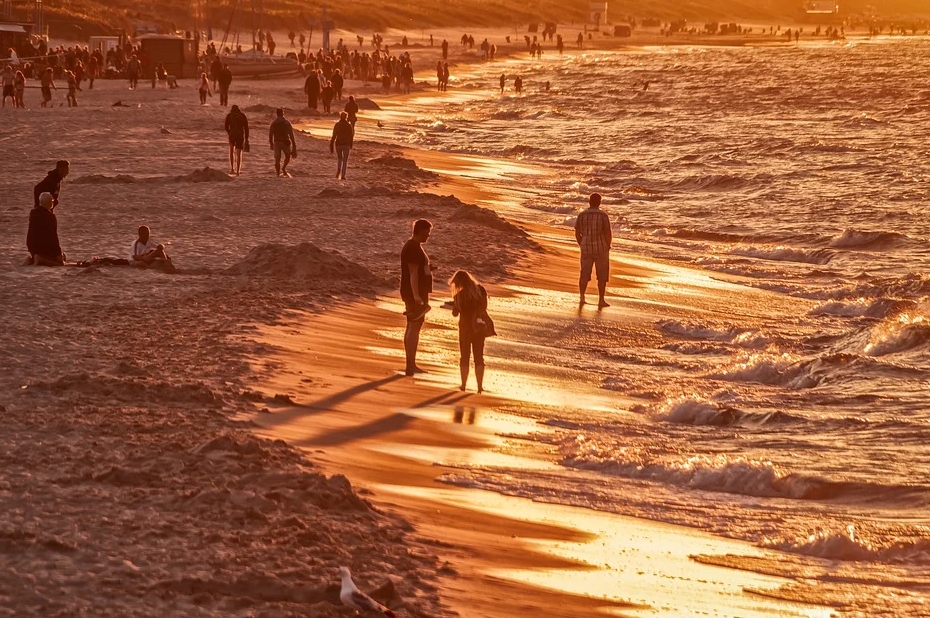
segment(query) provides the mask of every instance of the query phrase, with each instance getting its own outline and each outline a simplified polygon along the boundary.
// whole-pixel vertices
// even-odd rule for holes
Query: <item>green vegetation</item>
[[[556,21],[562,23],[578,23],[586,20],[589,0],[354,0],[342,3],[329,2],[329,16],[339,27],[366,33],[391,28],[417,30],[440,27],[511,27],[532,22]],[[122,28],[131,31],[138,24],[152,24],[164,29],[191,30],[194,26],[193,14],[199,5],[205,18],[200,25],[205,29],[208,24],[217,32],[225,31],[235,0],[45,0],[46,19],[52,36],[82,40],[92,34],[114,33]],[[711,20],[722,20],[789,25],[798,16],[803,0],[625,0],[621,2],[608,0],[611,19],[627,14],[670,20],[682,18],[699,23]],[[243,11],[241,26],[244,31],[252,26],[251,6],[263,5],[262,28],[308,30],[311,19],[318,19],[324,2],[320,0],[241,0]],[[845,12],[859,12],[870,4],[876,6],[884,16],[930,16],[930,3],[926,0],[839,0]],[[31,5],[20,4],[19,19],[31,20]]]

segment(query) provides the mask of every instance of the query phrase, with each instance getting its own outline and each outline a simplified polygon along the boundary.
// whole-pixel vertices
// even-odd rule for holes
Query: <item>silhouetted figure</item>
[[[61,249],[57,229],[57,217],[52,211],[54,207],[52,193],[42,192],[37,198],[36,206],[30,213],[29,223],[27,233],[27,248],[30,254],[27,264],[39,266],[60,266],[66,264],[66,257]]]
[[[412,236],[404,245],[401,252],[401,271],[400,294],[405,304],[406,327],[404,338],[405,357],[406,361],[405,373],[408,377],[424,371],[415,364],[420,332],[424,323],[426,313],[430,310],[429,295],[432,291],[432,275],[429,258],[422,246],[430,237],[432,224],[423,218],[413,224]]]
[[[228,106],[229,89],[233,78],[232,73],[227,64],[224,64],[218,75],[218,82],[221,106]]]
[[[589,207],[578,215],[575,226],[575,238],[580,248],[581,258],[581,271],[579,281],[580,305],[584,305],[587,285],[591,278],[592,269],[596,268],[599,298],[599,308],[604,308],[609,306],[605,299],[606,286],[609,279],[610,259],[609,255],[612,238],[611,226],[608,215],[600,210],[601,196],[594,192],[589,199]]]
[[[52,204],[50,208],[52,212],[57,205],[58,207],[62,181],[70,173],[70,163],[66,160],[58,160],[55,169],[49,171],[44,179],[34,186],[34,207],[39,207],[39,198],[42,193],[47,192],[52,196]]]
[[[317,101],[321,90],[321,85],[319,75],[316,71],[311,71],[305,81],[304,90],[308,98],[308,108],[316,110],[318,105]]]
[[[350,95],[347,102],[344,107],[344,111],[346,112],[349,123],[354,127],[355,127],[357,120],[357,115],[359,110],[359,106],[354,97],[355,96]]]
[[[347,112],[343,111],[340,115],[340,120],[335,124],[330,143],[330,152],[337,154],[337,170],[336,177],[345,181],[348,157],[354,141],[354,127],[349,121]]]
[[[477,392],[482,394],[485,365],[483,355],[486,336],[494,335],[493,325],[487,313],[488,296],[486,290],[466,271],[458,270],[448,282],[453,299],[452,315],[459,317],[459,334],[461,391],[465,391],[467,387],[470,357],[474,358]]]
[[[225,120],[224,127],[228,135],[229,147],[230,174],[240,175],[242,158],[242,154],[248,144],[249,128],[247,117],[241,111],[237,105],[233,105]]]
[[[276,117],[269,126],[269,138],[270,148],[274,153],[276,176],[290,177],[286,169],[292,156],[296,156],[297,152],[296,141],[291,123],[284,116],[284,112],[283,108],[276,108]],[[283,165],[281,162],[282,154],[284,158]]]
[[[500,76],[499,81],[500,93],[503,94],[505,89],[506,77],[506,75],[502,73]]]

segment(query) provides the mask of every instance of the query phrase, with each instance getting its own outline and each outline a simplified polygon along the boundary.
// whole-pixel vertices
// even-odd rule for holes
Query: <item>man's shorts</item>
[[[41,89],[42,95],[44,101],[51,101],[52,97],[51,89],[46,87],[42,87]]]
[[[408,323],[424,322],[426,313],[430,310],[428,303],[424,305],[422,304],[418,305],[411,299],[404,299],[405,307],[404,315],[406,316]]]
[[[229,144],[235,148],[239,150],[243,150],[244,146],[244,136],[240,135],[241,136],[229,136]]]
[[[10,97],[14,97],[14,90],[13,85],[4,85],[3,88],[3,98]]]
[[[609,279],[609,269],[610,265],[609,252],[604,254],[591,256],[582,255],[581,260],[581,280],[585,282],[590,281],[593,268],[596,268],[597,280],[600,282],[607,282]]]
[[[282,153],[283,153],[287,159],[292,151],[292,148],[290,142],[282,143],[274,142],[274,157],[277,162],[281,159]]]

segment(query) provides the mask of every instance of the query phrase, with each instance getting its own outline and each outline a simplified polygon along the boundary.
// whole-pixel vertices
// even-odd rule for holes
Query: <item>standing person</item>
[[[317,102],[321,88],[319,77],[317,71],[311,71],[305,81],[304,90],[308,97],[308,107],[313,110],[317,110]]]
[[[609,279],[610,259],[609,255],[612,238],[611,225],[608,215],[600,210],[601,196],[597,193],[591,193],[589,200],[589,208],[578,215],[575,226],[575,237],[581,251],[581,270],[579,282],[579,290],[580,296],[579,305],[584,305],[586,301],[585,297],[587,285],[591,278],[592,268],[596,268],[599,298],[598,308],[604,308],[609,306],[605,299],[606,286]]]
[[[271,149],[274,153],[276,176],[279,176],[290,177],[286,169],[292,156],[296,156],[297,152],[296,141],[291,123],[284,116],[284,112],[283,108],[276,108],[276,117],[269,126],[269,140]],[[283,153],[284,161],[282,166],[281,159]]]
[[[40,79],[41,91],[43,100],[40,107],[47,107],[49,102],[51,102],[52,98],[51,89],[53,88],[57,91],[57,87],[54,83],[53,69],[49,66],[42,75]]]
[[[443,92],[447,91],[449,82],[450,74],[448,63],[443,63],[442,89]]]
[[[210,73],[210,77],[212,80],[214,89],[216,89],[218,85],[220,73],[223,67],[222,62],[217,55],[210,63],[209,68]]]
[[[442,92],[443,88],[443,79],[444,75],[442,61],[437,61],[436,73],[437,77],[437,90]]]
[[[66,257],[61,248],[57,228],[57,218],[53,211],[54,207],[53,196],[47,192],[43,192],[36,197],[36,205],[30,213],[27,235],[27,248],[30,254],[27,264],[39,266],[63,266],[66,262]]]
[[[463,270],[457,270],[449,281],[451,292],[453,296],[452,316],[459,316],[459,332],[461,391],[465,391],[469,374],[470,355],[474,358],[478,394],[483,392],[484,364],[483,352],[486,336],[494,334],[487,312],[488,297],[485,288],[477,282],[471,274]]]
[[[326,81],[324,86],[320,92],[320,96],[323,106],[323,113],[327,114],[331,113],[331,106],[334,96],[334,89],[330,81]]]
[[[240,175],[243,151],[248,149],[249,126],[247,118],[237,105],[233,105],[230,112],[226,117],[224,126],[228,135],[229,147],[230,174]]]
[[[336,101],[341,101],[343,97],[344,79],[340,69],[335,69],[331,79],[332,86],[334,90],[334,97]]]
[[[232,74],[227,64],[224,64],[218,75],[218,81],[221,106],[227,106],[228,104],[229,89],[233,78]]]
[[[66,160],[58,160],[55,169],[49,171],[46,177],[34,187],[34,207],[39,207],[39,198],[41,194],[47,192],[52,196],[52,200],[51,210],[58,206],[61,189],[61,184],[64,178],[69,174],[70,168],[70,163]]]
[[[26,79],[23,71],[17,70],[14,76],[14,107],[25,108],[24,99],[24,94]]]
[[[88,63],[88,68],[87,75],[89,82],[89,89],[92,91],[94,82],[97,77],[100,68],[98,59],[96,52],[90,56]]]
[[[429,305],[429,295],[432,291],[432,275],[429,258],[421,246],[429,240],[432,225],[428,220],[420,219],[413,224],[412,236],[404,245],[401,252],[401,272],[400,293],[405,305],[406,326],[404,338],[405,357],[406,361],[405,375],[409,376],[425,372],[417,366],[416,361],[420,332],[424,323],[426,313],[431,309]]]
[[[77,105],[76,95],[77,85],[76,75],[71,71],[65,71],[68,88],[68,90],[66,97],[69,107],[76,107]]]
[[[506,75],[502,73],[500,76],[499,81],[500,93],[503,94],[505,89],[506,79]]]
[[[2,84],[2,104],[0,107],[5,107],[7,98],[10,98],[14,108],[16,107],[16,103],[14,87],[14,82],[15,78],[13,70],[11,66],[7,64],[4,68],[0,81]]]
[[[347,102],[344,107],[344,110],[348,116],[348,120],[354,129],[357,122],[357,116],[359,109],[358,103],[356,101],[353,95],[350,95]]]
[[[202,72],[197,82],[197,88],[201,105],[206,105],[207,97],[208,95],[212,96],[209,80],[206,72]]]
[[[346,179],[347,160],[354,141],[354,126],[349,122],[347,112],[343,111],[340,115],[340,119],[334,126],[330,144],[330,152],[337,154],[337,169],[336,178]]]
[[[135,54],[133,54],[130,59],[127,65],[127,74],[129,82],[129,86],[130,90],[135,90],[138,84],[139,76],[141,69],[141,63]]]

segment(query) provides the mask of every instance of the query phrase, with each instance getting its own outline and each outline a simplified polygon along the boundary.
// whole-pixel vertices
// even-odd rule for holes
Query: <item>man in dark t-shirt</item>
[[[431,232],[432,224],[423,218],[414,223],[412,236],[405,244],[401,252],[401,277],[400,294],[405,304],[407,321],[404,339],[406,361],[405,374],[409,376],[424,372],[415,364],[420,332],[426,315],[429,310],[429,295],[432,291],[432,277],[429,258],[421,245],[428,241]]]
[[[49,171],[44,179],[34,186],[34,208],[39,208],[39,196],[43,193],[47,192],[51,194],[53,199],[51,210],[53,211],[58,204],[60,195],[62,180],[69,174],[70,168],[70,163],[66,159],[57,161],[55,169]]]

